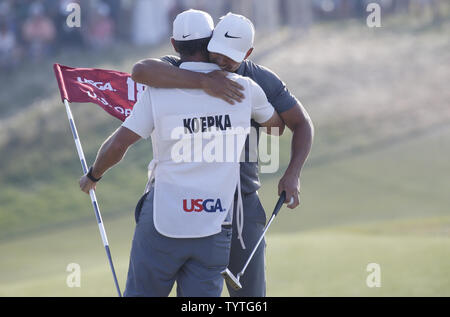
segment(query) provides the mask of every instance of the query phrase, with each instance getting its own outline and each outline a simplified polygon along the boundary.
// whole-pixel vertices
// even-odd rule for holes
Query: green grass
[[[450,272],[450,256],[447,251],[450,245],[449,236],[441,236],[435,237],[416,235],[396,235],[366,234],[343,231],[324,230],[319,232],[295,233],[274,235],[269,237],[267,256],[268,260],[268,295],[273,296],[450,296],[450,282],[445,278]],[[368,263],[379,263],[381,270],[381,288],[369,288],[366,283],[366,279],[369,274],[366,270]]]
[[[334,228],[284,234],[280,233],[269,233],[267,239],[267,296],[450,296],[450,281],[445,278],[450,272],[450,255],[447,251],[450,246],[450,233],[433,235],[413,230],[400,232],[392,232],[391,228],[396,228],[403,223],[384,222],[364,228],[359,227]],[[2,274],[0,278],[0,296],[115,296],[115,290],[112,278],[96,224],[92,222],[70,228],[64,228],[37,236],[0,244]],[[130,217],[121,217],[113,219],[104,219],[109,237],[113,257],[120,285],[123,290],[126,279],[130,247],[134,224]],[[367,265],[373,262],[381,265],[381,288],[366,287]],[[69,274],[66,270],[68,263],[78,263],[81,267],[81,288],[69,288],[66,284],[66,279]],[[415,219],[405,222],[407,228],[423,226],[424,219]],[[449,227],[450,217],[445,219],[431,219],[427,221],[430,225],[445,222]]]

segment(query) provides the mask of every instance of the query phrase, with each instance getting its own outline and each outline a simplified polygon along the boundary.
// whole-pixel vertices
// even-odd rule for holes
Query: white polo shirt
[[[151,98],[150,97],[150,91],[147,87],[140,96],[131,113],[123,123],[122,126],[129,129],[143,138],[148,139],[153,132],[154,126]],[[250,98],[251,102],[251,118],[260,124],[269,120],[272,116],[274,112],[274,109],[268,101],[266,96],[262,88],[249,78],[238,78],[250,82],[249,88],[244,91],[245,98]],[[207,73],[221,69],[216,64],[199,62],[185,62],[180,65],[180,68],[197,72]],[[188,89],[189,93],[204,95],[205,100],[205,104],[207,104],[209,98],[216,98],[209,95],[200,89]],[[230,107],[239,107],[239,102],[234,105],[230,105]],[[185,110],[189,113],[189,108]]]

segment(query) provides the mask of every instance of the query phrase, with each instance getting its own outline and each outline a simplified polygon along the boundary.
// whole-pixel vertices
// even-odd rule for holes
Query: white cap
[[[203,11],[191,9],[178,14],[173,23],[173,39],[177,41],[187,41],[211,37],[214,27],[214,23],[212,17],[207,13]]]
[[[208,46],[208,50],[209,52],[222,54],[239,63],[243,61],[248,50],[253,47],[254,37],[255,31],[252,22],[244,16],[231,13],[229,13],[223,17],[214,30],[212,38]]]

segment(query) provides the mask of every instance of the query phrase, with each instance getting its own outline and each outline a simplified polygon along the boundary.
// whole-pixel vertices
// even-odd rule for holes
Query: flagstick
[[[119,285],[117,279],[110,251],[106,233],[102,220],[95,193],[94,189],[91,189],[89,192],[91,200],[94,210],[102,240],[104,245],[109,262],[112,272],[115,284],[119,297],[121,297],[121,293]],[[84,174],[87,174],[88,170],[83,150],[78,135],[73,116],[67,99],[64,99],[64,105],[65,105],[68,118],[75,143]]]

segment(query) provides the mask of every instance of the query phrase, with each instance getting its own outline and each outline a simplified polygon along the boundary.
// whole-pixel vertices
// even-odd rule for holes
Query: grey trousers
[[[243,202],[244,225],[242,233],[246,249],[242,249],[241,245],[237,237],[236,214],[234,214],[233,221],[233,228],[231,248],[229,264],[229,268],[235,276],[241,271],[256,244],[263,232],[266,221],[266,215],[263,207],[256,192],[242,196]],[[266,297],[265,260],[265,240],[263,239],[253,257],[246,270],[244,275],[240,279],[242,287],[238,292],[227,285],[230,296],[235,297]]]
[[[124,296],[164,297],[169,295],[176,280],[177,283],[177,295],[188,297],[217,297],[221,295],[223,288],[223,279],[220,274],[228,265],[232,232],[232,228],[223,228],[220,233],[202,238],[170,238],[162,235],[155,229],[153,221],[153,189],[147,195],[143,197],[136,208],[136,226],[132,244],[126,287]]]

